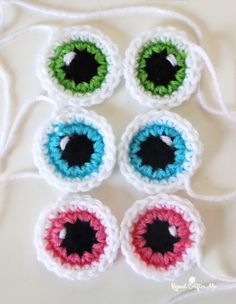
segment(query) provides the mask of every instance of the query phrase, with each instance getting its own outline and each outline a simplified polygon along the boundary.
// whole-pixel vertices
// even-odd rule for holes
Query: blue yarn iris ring
[[[36,135],[34,147],[34,157],[35,163],[38,168],[40,173],[48,182],[48,183],[68,192],[87,191],[100,185],[100,183],[110,175],[115,163],[115,156],[116,152],[115,145],[115,141],[111,126],[107,123],[105,119],[93,112],[82,109],[76,109],[71,108],[53,117]]]
[[[202,146],[197,132],[190,123],[176,114],[165,111],[152,111],[138,116],[128,126],[122,137],[119,149],[119,162],[121,172],[129,182],[141,191],[152,194],[158,193],[162,191],[173,192],[183,188],[185,180],[191,177],[200,165]]]

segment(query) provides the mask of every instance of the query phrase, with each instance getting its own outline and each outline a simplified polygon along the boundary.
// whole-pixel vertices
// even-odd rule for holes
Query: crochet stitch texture
[[[72,280],[86,280],[92,277],[95,277],[111,266],[116,256],[119,245],[119,239],[118,226],[115,217],[111,214],[110,210],[99,201],[87,195],[77,195],[68,195],[61,198],[42,212],[36,225],[34,237],[34,243],[36,248],[38,260],[45,264],[47,269],[56,273],[59,277],[63,277]],[[74,237],[68,228],[75,226],[78,220],[85,224],[89,225],[95,234],[93,236],[88,230],[79,231],[74,230]],[[90,247],[88,247],[88,240],[90,240]],[[74,241],[77,239],[77,246]],[[77,238],[80,234],[80,240]]]
[[[53,98],[61,105],[81,106],[86,107],[103,102],[106,99],[110,97],[113,93],[120,80],[121,72],[121,60],[117,46],[107,37],[98,30],[89,26],[76,26],[72,27],[59,28],[55,30],[49,44],[40,55],[38,61],[38,76],[42,86],[48,93]]]
[[[142,33],[131,42],[126,51],[124,62],[124,75],[126,82],[126,88],[131,94],[133,98],[142,104],[157,109],[163,109],[175,107],[180,105],[185,101],[189,99],[196,90],[201,76],[202,62],[199,54],[195,51],[194,44],[189,40],[184,32],[179,31],[172,27],[156,27]]]
[[[136,117],[127,127],[121,138],[121,142],[119,146],[119,163],[121,172],[128,182],[141,191],[152,194],[164,191],[169,192],[173,192],[184,187],[184,181],[190,178],[195,172],[200,165],[202,149],[202,145],[197,132],[188,121],[184,120],[177,114],[165,111],[150,111]],[[166,158],[167,153],[171,153],[171,157],[161,164],[163,158]],[[146,148],[141,145],[149,140],[153,140]],[[147,150],[142,152],[144,148]],[[153,142],[154,140],[159,142]]]
[[[155,196],[150,196],[136,202],[127,210],[125,215],[121,224],[121,248],[127,262],[134,271],[147,278],[159,281],[167,280],[172,281],[186,272],[196,263],[200,254],[200,249],[203,241],[204,229],[200,216],[192,204],[187,200],[174,195],[160,194]],[[148,239],[147,235],[148,231],[148,226],[152,227],[153,223],[158,220],[160,224],[158,230],[153,227]],[[152,239],[153,247],[151,248],[149,239]]]
[[[50,121],[37,132],[35,139],[33,152],[35,163],[38,168],[40,173],[50,184],[69,192],[87,191],[95,187],[99,186],[104,179],[108,178],[112,171],[115,163],[116,157],[115,139],[111,128],[104,118],[91,111],[80,109],[69,108],[55,114]]]

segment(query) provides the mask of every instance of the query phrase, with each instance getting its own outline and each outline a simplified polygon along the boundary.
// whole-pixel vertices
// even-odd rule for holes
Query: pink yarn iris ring
[[[104,271],[112,264],[116,256],[119,245],[118,224],[108,208],[103,205],[97,200],[85,195],[83,196],[73,195],[75,196],[67,196],[63,198],[56,204],[45,210],[41,215],[36,226],[35,235],[35,243],[38,259],[43,262],[47,269],[55,272],[58,276],[73,280],[78,279],[88,279],[95,276]]]
[[[150,196],[145,199],[136,202],[126,213],[121,226],[121,248],[128,264],[138,273],[146,277],[157,281],[166,280],[173,280],[191,268],[196,261],[199,254],[204,228],[198,213],[190,202],[173,195],[160,194],[156,196]]]

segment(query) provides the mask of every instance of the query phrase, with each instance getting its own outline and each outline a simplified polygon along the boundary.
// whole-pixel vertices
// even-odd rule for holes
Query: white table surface
[[[43,265],[37,262],[32,240],[35,223],[42,209],[54,202],[60,193],[42,180],[28,180],[9,185],[1,192],[0,211],[0,303],[5,304],[33,304],[98,303],[120,303],[155,304],[168,299],[177,294],[171,290],[170,283],[156,283],[135,274],[127,264],[120,253],[113,267],[95,279],[84,282],[73,282],[58,278],[52,273],[47,271]],[[226,103],[231,109],[235,109],[236,39],[235,29],[236,23],[235,12],[236,6],[234,0],[215,1],[211,0],[161,1],[147,0],[139,3],[174,8],[192,18],[198,23],[204,34],[203,45],[210,57],[214,61]],[[222,194],[235,188],[236,162],[235,164],[236,147],[235,136],[236,126],[206,113],[199,107],[194,96],[190,101],[174,110],[190,121],[199,132],[205,148],[202,166],[193,179],[193,185],[197,192],[208,194]],[[236,237],[235,230],[236,204],[232,203],[224,206],[193,200],[196,207],[199,211],[206,227],[205,244],[203,248],[203,262],[206,268],[216,274],[236,276]],[[0,46],[1,62],[11,71],[13,102],[13,117],[22,105],[33,97],[42,92],[35,70],[37,56],[46,42],[47,33],[38,30],[29,33],[4,46]],[[118,44],[122,55],[131,40],[142,31],[156,25],[174,25],[186,31],[187,27],[170,19],[164,19],[159,16],[142,15],[144,16],[115,17],[89,22],[90,25],[97,27]],[[3,161],[9,173],[35,168],[31,151],[35,130],[50,116],[51,106],[42,104],[35,107],[25,119],[23,125],[17,134],[17,140],[10,153]],[[126,125],[139,113],[149,110],[137,104],[125,89],[123,79],[113,96],[105,103],[91,108],[104,116],[112,125],[118,141]],[[120,222],[126,209],[137,199],[147,196],[127,184],[116,166],[113,175],[90,194],[109,206]],[[8,7],[7,26],[9,32],[35,22],[53,23],[64,25],[79,24],[75,21],[56,21],[44,16],[13,7]],[[75,10],[98,9],[123,5],[139,4],[130,0],[64,1],[60,0],[34,1],[30,2],[46,4],[59,8],[65,7]],[[235,303],[236,290],[203,296],[192,299],[190,303]],[[205,70],[202,83],[210,104],[217,107],[209,76]],[[213,281],[194,269],[183,277],[175,281],[177,285],[187,282],[190,276],[195,276],[197,281]],[[0,81],[0,105],[3,110],[2,85]]]

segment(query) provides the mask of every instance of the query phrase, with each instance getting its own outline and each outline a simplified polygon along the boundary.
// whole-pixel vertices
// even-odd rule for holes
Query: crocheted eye
[[[202,240],[204,228],[199,215],[191,203],[176,196],[161,195],[149,197],[137,202],[127,211],[121,225],[121,248],[128,264],[138,273],[148,278],[159,281],[166,280],[173,280],[191,268],[196,261]]]
[[[101,32],[86,26],[80,27],[66,28],[62,31],[56,33],[52,43],[40,59],[39,74],[42,85],[53,98],[59,99],[59,101],[67,104],[87,106],[101,102],[105,99],[112,95],[114,89],[117,85],[119,81],[121,73],[120,69],[121,65],[117,47],[106,37]]]
[[[146,105],[158,108],[174,107],[179,105],[186,100],[190,98],[191,94],[195,91],[200,78],[201,66],[200,60],[194,50],[193,45],[188,41],[183,33],[170,28],[156,28],[144,33],[132,42],[127,50],[124,63],[127,88],[135,99]]]
[[[78,279],[88,279],[96,276],[101,272],[106,270],[113,262],[116,256],[119,245],[119,238],[117,222],[108,208],[104,206],[98,201],[88,196],[76,196],[74,197],[65,197],[57,204],[42,213],[36,226],[35,235],[35,243],[38,259],[44,263],[48,270],[54,271],[58,276],[73,280]]]
[[[111,127],[108,124],[103,118],[92,112],[80,109],[78,113],[74,113],[73,109],[68,110],[70,111],[61,114],[52,119],[47,126],[40,131],[36,137],[34,153],[35,162],[42,176],[51,184],[70,192],[83,191],[87,191],[92,188],[98,186],[103,180],[109,176],[114,166],[115,160],[115,142]]]
[[[150,193],[157,193],[161,191],[173,191],[182,188],[184,181],[190,177],[197,169],[200,163],[200,157],[202,148],[199,139],[199,135],[188,122],[177,115],[169,112],[159,112],[153,111],[138,116],[127,128],[122,137],[119,149],[119,161],[122,174],[126,177],[127,181],[134,185],[138,190]]]

